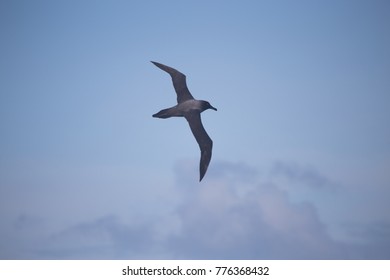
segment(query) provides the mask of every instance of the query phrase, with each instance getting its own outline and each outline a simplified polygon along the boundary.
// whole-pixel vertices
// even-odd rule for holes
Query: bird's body
[[[188,113],[192,110],[198,111],[201,112],[205,110],[203,104],[204,101],[200,100],[190,99],[178,104],[175,106],[165,109],[164,109],[157,113],[152,116],[155,117],[161,118],[178,117],[185,117],[186,113]]]
[[[202,180],[206,172],[211,159],[213,142],[205,130],[202,124],[200,114],[205,110],[210,109],[217,110],[206,101],[194,99],[187,87],[186,82],[186,76],[175,69],[165,65],[152,61],[156,66],[170,74],[177,96],[177,105],[166,109],[165,108],[152,116],[158,118],[181,117],[185,117],[189,124],[192,132],[199,145],[201,151],[200,168],[200,181]]]

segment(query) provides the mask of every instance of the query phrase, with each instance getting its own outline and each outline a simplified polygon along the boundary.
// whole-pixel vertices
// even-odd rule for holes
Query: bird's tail
[[[158,118],[167,119],[165,118],[173,117],[174,115],[171,109],[173,108],[167,108],[169,109],[164,109],[153,115],[153,117]]]

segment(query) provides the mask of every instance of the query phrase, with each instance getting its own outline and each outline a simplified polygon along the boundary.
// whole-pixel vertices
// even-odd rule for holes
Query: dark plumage
[[[210,103],[206,101],[194,99],[187,87],[186,82],[186,76],[175,69],[165,65],[152,61],[153,64],[170,74],[177,96],[177,105],[166,109],[165,108],[152,116],[158,118],[181,117],[185,117],[188,122],[192,132],[201,150],[201,156],[199,170],[200,168],[200,181],[202,180],[206,172],[211,159],[213,142],[203,127],[200,114],[205,110],[210,109],[217,111],[217,109],[210,105]]]

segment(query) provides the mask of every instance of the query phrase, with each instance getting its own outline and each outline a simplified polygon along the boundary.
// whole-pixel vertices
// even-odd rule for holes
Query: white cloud
[[[254,182],[256,172],[249,172],[253,169],[240,164],[239,168],[229,168],[238,164],[216,164],[215,169],[219,169],[210,174],[207,183],[198,185],[188,196],[183,198],[184,203],[176,210],[181,222],[181,233],[170,240],[171,250],[175,252],[175,257],[182,258],[278,258],[342,258],[343,254],[336,242],[332,241],[326,231],[326,227],[320,222],[314,206],[309,203],[292,203],[289,199],[288,194],[270,182]],[[240,173],[253,174],[250,184],[243,184],[231,178],[240,178]],[[187,170],[182,170],[182,174]]]
[[[291,198],[291,188],[279,185],[280,181],[273,182],[273,176],[290,173],[277,171],[261,172],[243,163],[215,162],[202,183],[197,182],[197,162],[182,161],[175,168],[177,179],[174,186],[157,186],[162,201],[174,203],[165,207],[163,203],[151,211],[149,204],[136,210],[140,216],[136,217],[131,213],[118,212],[99,217],[93,217],[58,230],[54,232],[48,224],[50,220],[32,215],[19,215],[8,229],[1,234],[0,244],[1,258],[62,259],[226,259],[314,259],[389,258],[389,224],[382,222],[367,224],[351,224],[345,227],[346,235],[351,237],[350,242],[335,240],[329,233],[329,226],[322,220],[315,202],[308,200],[297,201]],[[290,176],[294,180],[302,180],[305,184],[319,182],[331,182],[326,177],[310,169],[310,180],[303,176]],[[302,167],[295,167],[294,174],[306,174]],[[313,185],[312,191],[319,190]],[[166,210],[159,211],[161,207]]]

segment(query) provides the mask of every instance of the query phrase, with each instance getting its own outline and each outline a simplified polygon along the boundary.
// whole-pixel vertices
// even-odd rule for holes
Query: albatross
[[[218,110],[207,101],[194,99],[189,90],[186,83],[186,77],[184,74],[173,68],[157,62],[150,61],[156,66],[166,72],[170,75],[177,95],[177,105],[166,109],[164,109],[153,115],[153,117],[165,119],[172,117],[184,117],[188,122],[191,130],[200,148],[201,154],[199,169],[200,173],[200,181],[202,180],[208,168],[211,159],[213,142],[202,125],[201,118],[201,113],[207,109],[211,109],[216,111]]]

